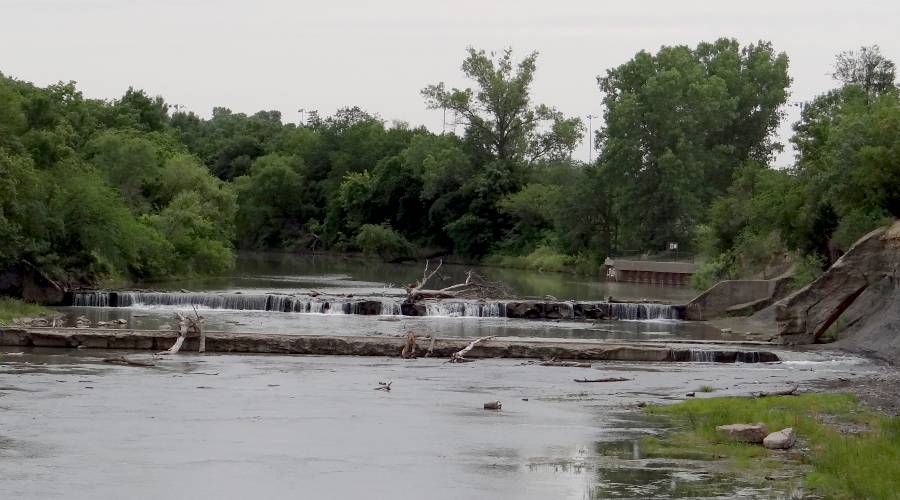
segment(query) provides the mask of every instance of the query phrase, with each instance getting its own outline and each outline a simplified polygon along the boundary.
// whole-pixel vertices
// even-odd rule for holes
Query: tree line
[[[662,48],[654,54],[643,51],[597,78],[604,104],[603,123],[596,137],[597,161],[586,165],[570,157],[586,132],[582,121],[531,99],[531,86],[537,66],[536,52],[517,60],[510,49],[495,54],[469,48],[461,69],[473,87],[453,89],[439,82],[422,89],[424,105],[452,115],[464,125],[462,134],[436,133],[404,123],[390,123],[355,106],[299,124],[285,123],[277,110],[248,115],[216,107],[209,119],[171,108],[162,97],[131,88],[118,100],[87,99],[72,82],[41,87],[0,75],[0,242],[0,271],[25,263],[56,279],[87,282],[222,273],[233,267],[236,249],[360,252],[392,260],[447,254],[504,265],[585,272],[596,271],[607,255],[630,251],[661,253],[670,241],[709,257],[698,280],[760,273],[777,257],[821,267],[837,256],[852,240],[900,211],[898,98],[893,65],[874,47],[839,55],[834,74],[842,85],[806,104],[792,139],[799,153],[794,167],[776,170],[769,165],[783,146],[774,139],[788,96],[788,58],[766,41],[743,46],[733,39]]]

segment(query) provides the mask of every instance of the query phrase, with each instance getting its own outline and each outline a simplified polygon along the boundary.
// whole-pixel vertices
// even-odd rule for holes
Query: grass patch
[[[713,393],[716,389],[715,387],[708,385],[704,385],[699,388],[698,388],[696,392],[709,393]]]
[[[527,255],[509,255],[495,254],[484,258],[484,264],[510,268],[534,270],[544,272],[557,272],[584,275],[592,275],[600,273],[600,266],[591,258],[585,255],[573,255],[561,253],[547,246],[540,246]]]
[[[715,430],[716,425],[763,422],[773,431],[792,426],[811,451],[801,459],[793,459],[796,466],[807,465],[810,470],[806,477],[806,486],[828,498],[844,499],[859,498],[878,499],[900,498],[900,418],[879,416],[860,408],[854,396],[842,394],[803,394],[803,395],[760,398],[713,398],[687,401],[671,406],[657,406],[646,408],[650,414],[669,417],[683,425],[684,430],[662,439],[649,437],[644,443],[645,452],[649,456],[707,460],[724,459],[736,469],[764,472],[782,466],[782,462],[771,459],[775,455],[762,446],[731,442],[720,439]],[[841,427],[858,431],[853,433],[842,433]]]
[[[29,303],[16,299],[5,297],[0,297],[0,325],[10,325],[14,319],[26,317],[34,317],[46,314],[49,312],[47,309],[37,304]]]

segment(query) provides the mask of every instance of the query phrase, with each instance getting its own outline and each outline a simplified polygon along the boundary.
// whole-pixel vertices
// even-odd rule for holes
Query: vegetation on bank
[[[877,499],[895,498],[900,488],[900,418],[877,415],[861,407],[853,396],[844,394],[804,394],[796,396],[778,396],[758,398],[737,398],[731,397],[696,399],[669,406],[653,406],[646,409],[650,414],[668,416],[681,425],[681,430],[663,438],[648,438],[643,445],[648,456],[707,460],[724,459],[736,469],[751,474],[755,471],[764,475],[786,467],[802,468],[808,471],[804,480],[804,486],[827,498],[846,499],[864,498]],[[760,445],[746,444],[722,440],[715,432],[716,426],[737,423],[753,423],[764,422],[771,432],[792,426],[799,437],[797,448],[809,448],[798,455],[770,451]],[[789,482],[781,485],[787,488],[793,486]]]
[[[249,115],[218,106],[208,119],[180,110],[173,112],[164,99],[130,87],[120,99],[105,101],[84,97],[73,82],[38,87],[0,74],[0,249],[0,273],[23,262],[51,279],[88,282],[221,273],[233,266],[235,249],[358,252],[391,261],[441,253],[506,266],[594,275],[611,252],[658,253],[675,241],[683,252],[703,253],[708,257],[696,283],[765,273],[777,260],[799,263],[803,281],[834,260],[855,238],[900,212],[900,111],[893,64],[873,48],[840,55],[834,74],[842,85],[806,104],[792,140],[800,152],[793,168],[776,170],[769,165],[781,147],[774,135],[789,93],[788,58],[767,42],[745,45],[725,38],[692,46],[664,46],[654,53],[644,51],[598,77],[605,112],[595,139],[598,159],[588,165],[571,157],[585,131],[582,121],[532,100],[531,86],[538,67],[536,52],[516,60],[509,49],[495,54],[469,48],[461,69],[472,88],[447,88],[442,82],[422,89],[423,105],[444,112],[462,127],[439,134],[403,123],[391,123],[353,106],[325,118],[313,113],[302,124],[284,123],[278,111],[262,111]]]
[[[32,318],[48,314],[49,310],[39,305],[22,301],[21,300],[5,297],[0,297],[0,325],[10,325],[15,319],[22,318]]]

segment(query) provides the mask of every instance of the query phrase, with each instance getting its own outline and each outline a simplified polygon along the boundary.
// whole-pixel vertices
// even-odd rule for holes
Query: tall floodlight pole
[[[592,120],[594,118],[598,118],[598,116],[589,113],[586,117],[589,121],[589,132],[588,130],[589,138],[589,163],[593,162],[592,161],[592,139],[593,135]]]
[[[299,108],[298,111],[300,118],[300,124],[301,126],[305,126],[304,118],[305,108]]]

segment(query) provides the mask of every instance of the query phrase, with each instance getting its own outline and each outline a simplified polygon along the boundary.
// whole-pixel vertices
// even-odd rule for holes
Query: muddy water
[[[184,354],[171,359],[127,352],[132,357],[157,363],[151,368],[108,365],[101,358],[127,353],[43,350],[2,356],[0,371],[0,499],[242,499],[246,498],[539,499],[715,497],[769,497],[764,485],[746,483],[709,464],[644,458],[635,445],[641,437],[666,431],[660,422],[646,420],[635,406],[639,402],[671,402],[702,385],[717,387],[712,395],[741,394],[824,378],[860,376],[871,370],[857,360],[822,353],[801,355],[796,361],[770,365],[658,364],[599,363],[593,368],[546,367],[509,360],[484,360],[457,366],[434,360]],[[577,384],[572,379],[586,376],[619,375],[631,381],[605,384]],[[482,403],[497,400],[504,404],[500,412],[482,410]],[[392,381],[392,392],[372,390],[382,381]]]
[[[238,259],[235,272],[229,276],[190,280],[166,281],[143,284],[148,288],[178,290],[183,288],[198,291],[226,291],[302,293],[311,290],[318,290],[339,293],[367,293],[373,291],[396,291],[422,277],[423,264],[392,264],[375,261],[333,256],[311,256],[271,253],[241,253]],[[684,303],[698,294],[690,287],[679,287],[609,282],[573,275],[491,267],[479,267],[444,264],[432,284],[436,287],[463,282],[467,271],[473,269],[490,281],[501,281],[509,286],[516,295],[542,297],[550,295],[562,300],[602,300],[611,296],[620,300],[653,299]]]
[[[218,331],[345,335],[400,335],[412,329],[423,335],[434,334],[447,337],[476,337],[480,336],[652,340],[671,338],[716,340],[744,338],[740,333],[723,334],[720,329],[705,324],[676,321],[608,321],[592,322],[514,320],[503,318],[394,317],[382,318],[347,315],[203,309],[208,329]],[[421,267],[417,265],[396,265],[331,257],[296,256],[281,254],[244,254],[233,276],[143,284],[156,289],[253,294],[281,293],[300,294],[317,291],[329,294],[352,294],[356,297],[399,297],[403,292],[399,287],[421,277]],[[489,279],[505,281],[520,296],[553,296],[562,300],[601,300],[612,296],[621,300],[653,299],[684,303],[696,294],[690,288],[601,282],[563,274],[493,268],[477,269]],[[126,319],[130,328],[155,330],[171,323],[176,306],[139,306],[123,308],[60,308],[72,323],[77,316],[84,315],[94,322]],[[447,265],[442,267],[436,287],[461,281],[468,267]]]

